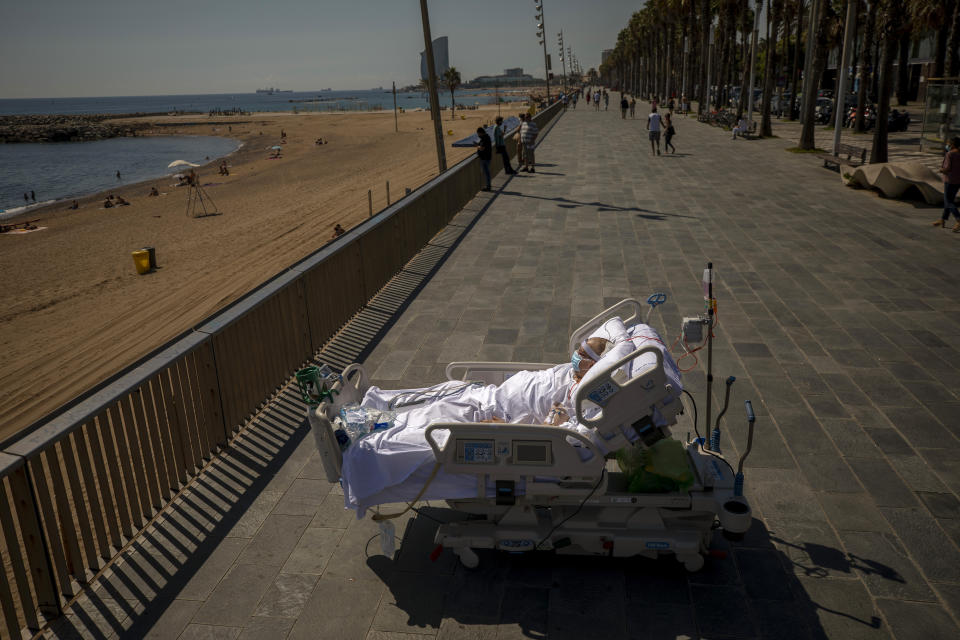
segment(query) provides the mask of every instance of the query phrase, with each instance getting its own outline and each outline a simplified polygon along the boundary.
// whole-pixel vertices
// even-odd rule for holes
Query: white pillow
[[[593,332],[587,339],[598,337],[603,338],[613,343],[620,343],[628,338],[629,334],[622,320],[618,317],[614,317],[606,322]]]
[[[599,376],[602,371],[609,367],[615,362],[635,351],[636,347],[632,341],[625,340],[616,344],[593,365],[581,379],[580,384],[585,385]]]

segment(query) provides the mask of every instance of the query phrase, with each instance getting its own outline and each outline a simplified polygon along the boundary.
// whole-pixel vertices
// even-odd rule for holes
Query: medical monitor
[[[457,439],[457,463],[474,464],[487,464],[495,462],[494,449],[494,440]]]
[[[551,441],[513,441],[512,460],[513,464],[540,465],[550,465],[554,462],[552,461]]]

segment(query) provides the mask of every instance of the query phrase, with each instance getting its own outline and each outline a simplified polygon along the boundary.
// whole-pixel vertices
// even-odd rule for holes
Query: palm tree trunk
[[[911,44],[910,31],[905,29],[899,38],[899,51],[897,75],[897,87],[896,96],[898,106],[905,106],[908,102],[910,90],[909,84],[910,80],[909,59],[909,49]]]
[[[819,6],[818,14],[810,27],[816,26],[816,31],[811,69],[810,91],[803,94],[803,123],[799,145],[800,149],[809,150],[815,149],[815,130],[814,113],[816,105],[820,80],[827,61],[828,52],[827,23],[827,7],[828,3],[824,1]]]
[[[698,115],[703,115],[705,107],[708,112],[710,106],[706,104],[709,94],[709,87],[707,87],[708,69],[710,50],[710,34],[712,23],[712,13],[710,7],[710,0],[701,0],[700,9],[700,25],[701,33],[700,58],[701,62],[698,86]]]
[[[795,37],[793,62],[791,72],[790,95],[789,114],[788,119],[794,122],[797,118],[798,114],[794,106],[797,102],[797,90],[799,82],[800,56],[803,26],[804,4],[803,0],[797,0],[796,8],[797,12],[796,32]]]
[[[885,13],[882,43],[882,61],[879,77],[877,123],[873,139],[873,145],[870,163],[883,163],[888,161],[888,119],[890,108],[890,100],[893,88],[893,64],[897,53],[898,37],[898,27],[903,24],[904,16],[902,0],[887,0]]]
[[[950,33],[948,38],[946,55],[948,71],[947,72],[950,77],[955,77],[960,75],[960,0],[954,2],[952,17],[950,21]]]
[[[779,27],[780,11],[779,0],[774,7],[770,0],[767,0],[766,13],[767,17],[766,40],[766,55],[764,79],[764,86],[761,110],[761,124],[760,135],[766,137],[772,136],[771,110],[771,102],[774,88],[777,63],[777,55],[775,41]]]
[[[872,48],[879,0],[871,0],[867,13],[867,18],[864,28],[864,39],[860,55],[860,83],[858,89],[857,109],[854,128],[857,133],[864,133],[866,99],[869,80],[873,73],[873,69],[868,73],[870,54]]]
[[[741,86],[740,97],[738,103],[738,119],[742,117],[745,110],[749,105],[749,94],[751,90],[750,83],[750,54],[754,35],[753,30],[754,21],[751,19],[749,1],[747,0],[742,0],[741,27],[742,36],[741,57],[742,62],[741,79]],[[752,120],[752,114],[747,114],[747,121]]]

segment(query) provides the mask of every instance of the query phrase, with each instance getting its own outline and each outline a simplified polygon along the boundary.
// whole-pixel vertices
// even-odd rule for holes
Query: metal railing
[[[476,156],[468,158],[296,264],[178,338],[65,407],[0,452],[0,607],[3,617],[0,636],[20,638],[23,627],[34,631],[62,613],[64,603],[77,593],[141,531],[277,391],[479,192],[483,181]],[[556,103],[534,117],[541,129],[561,111]],[[494,173],[503,168],[496,154],[490,168]],[[513,154],[516,145],[508,135],[508,151]]]

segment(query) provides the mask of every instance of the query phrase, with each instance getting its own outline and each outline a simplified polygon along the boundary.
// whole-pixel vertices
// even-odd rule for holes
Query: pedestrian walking
[[[509,154],[506,148],[504,134],[503,119],[500,115],[495,118],[494,139],[494,146],[496,151],[501,157],[504,170],[507,175],[512,175],[517,172],[512,168]]]
[[[521,131],[526,114],[522,111],[519,115],[520,125],[517,129],[517,131],[514,135],[514,141],[516,142],[517,154],[517,171],[521,170],[524,165],[525,153],[524,146],[522,142]]]
[[[636,100],[635,97],[631,96],[629,104],[629,110],[631,119],[634,119],[635,117]]]
[[[941,219],[934,222],[933,227],[945,227],[951,211],[957,221],[953,228],[953,233],[960,233],[960,214],[955,203],[955,199],[960,188],[960,137],[952,137],[946,147],[946,151],[940,171],[943,176],[944,188],[944,207]]]
[[[23,196],[26,204],[29,204],[29,197],[27,193],[24,193]]]
[[[121,174],[119,170],[116,173],[116,178],[117,180],[121,180]]]
[[[477,153],[481,163],[481,167],[485,182],[484,191],[490,191],[492,186],[491,183],[490,164],[492,157],[492,143],[490,138],[483,127],[478,127],[476,131],[479,141],[475,144],[478,148]]]
[[[647,128],[649,132],[649,137],[651,145],[651,155],[661,155],[660,150],[661,120],[660,114],[657,112],[657,108],[653,106],[651,113],[648,115]]]
[[[31,190],[30,194],[32,202],[36,202],[35,192],[32,190]]]
[[[524,149],[524,161],[525,165],[524,170],[531,173],[535,172],[535,152],[534,147],[539,131],[537,126],[529,114],[525,114],[524,122],[521,126],[521,136]]]
[[[603,93],[604,106],[604,110],[607,111],[608,110],[609,102],[609,94],[605,89]]]
[[[672,120],[671,114],[669,112],[664,115],[664,125],[665,129],[664,136],[664,151],[671,149],[674,154],[676,150],[671,141],[676,132]]]
[[[586,101],[588,106],[590,105],[591,101],[591,93],[588,91],[586,91]]]
[[[600,108],[600,103],[601,95],[599,90],[595,92],[593,98],[594,100],[595,108],[598,112]]]
[[[626,118],[627,111],[629,108],[629,102],[627,99],[625,94],[622,94],[621,100],[620,102],[621,118],[624,119]]]

